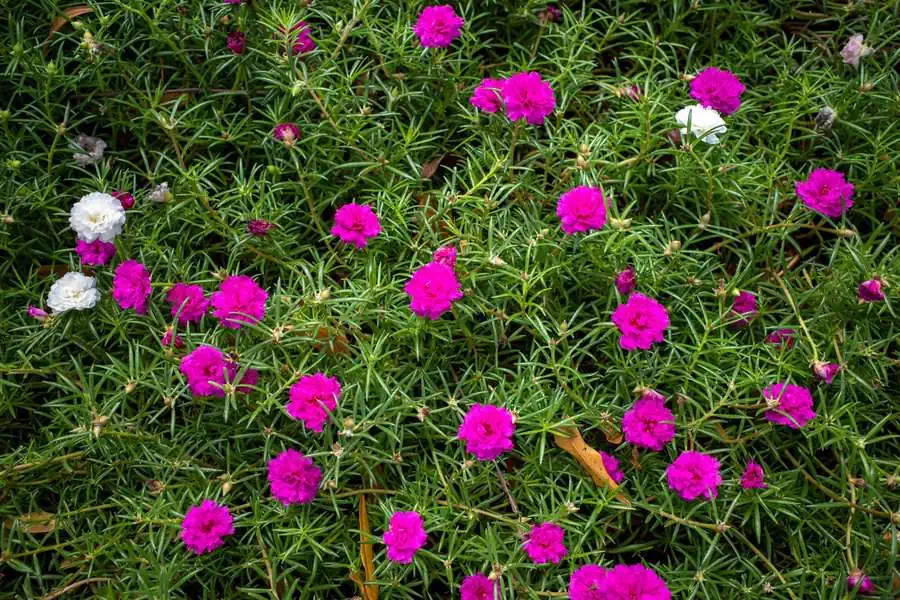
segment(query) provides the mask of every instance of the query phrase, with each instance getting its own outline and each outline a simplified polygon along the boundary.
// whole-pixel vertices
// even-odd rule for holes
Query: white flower
[[[150,197],[153,202],[162,203],[168,202],[171,198],[171,194],[168,183],[164,182],[155,186],[151,192]]]
[[[843,62],[856,68],[859,68],[860,59],[873,53],[874,49],[868,46],[863,43],[864,37],[861,33],[851,36],[840,52]]]
[[[697,104],[683,108],[676,113],[675,118],[679,124],[683,126],[680,130],[682,135],[686,135],[688,126],[690,126],[691,134],[709,144],[719,144],[719,136],[727,130],[725,123],[717,111]]]
[[[112,242],[121,231],[126,219],[125,211],[119,200],[108,194],[99,192],[93,192],[83,197],[72,207],[69,220],[71,228],[75,231],[79,239],[89,243],[98,240],[105,242]]]
[[[82,310],[92,308],[98,300],[100,295],[95,286],[95,279],[76,272],[69,272],[53,284],[48,295],[47,304],[54,313],[61,313],[71,309]]]

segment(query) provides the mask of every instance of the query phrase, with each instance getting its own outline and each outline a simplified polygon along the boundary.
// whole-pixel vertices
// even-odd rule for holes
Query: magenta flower
[[[470,104],[487,113],[495,113],[503,107],[502,88],[503,90],[504,80],[498,79],[485,78],[481,82],[474,90],[472,95],[469,100]]]
[[[289,401],[285,409],[291,418],[302,421],[307,428],[316,432],[322,432],[325,423],[330,413],[336,409],[338,400],[341,394],[341,385],[336,377],[330,377],[320,372],[310,375],[306,375],[292,385],[289,391]]]
[[[735,322],[735,326],[741,327],[749,324],[752,319],[757,313],[757,298],[755,294],[747,291],[742,291],[733,299],[732,309],[732,313],[740,318]]]
[[[391,516],[389,528],[382,537],[387,549],[387,556],[389,560],[403,564],[408,564],[412,562],[413,557],[418,550],[424,546],[427,540],[427,535],[422,517],[415,511],[408,512],[396,512]]]
[[[562,17],[562,11],[557,7],[553,5],[549,5],[539,12],[538,17],[542,23],[555,23],[560,21]]]
[[[178,283],[166,293],[166,299],[171,305],[170,315],[174,317],[178,316],[179,324],[183,326],[190,322],[195,322],[199,323],[209,308],[210,300],[206,298],[203,287],[199,285],[182,283]]]
[[[764,480],[764,471],[761,465],[751,461],[747,465],[742,475],[740,483],[743,489],[763,489],[768,487]]]
[[[246,36],[243,32],[235,30],[228,35],[227,42],[227,47],[235,54],[239,55],[244,53],[246,48]]]
[[[584,186],[578,186],[559,196],[556,212],[561,221],[561,228],[567,234],[571,235],[575,233],[602,229],[606,222],[606,209],[604,196],[600,188]]]
[[[457,259],[457,249],[451,245],[444,246],[436,250],[432,255],[433,262],[446,265],[450,267],[454,267]]]
[[[717,488],[723,482],[719,470],[719,461],[712,456],[694,451],[684,451],[669,466],[666,470],[666,474],[669,487],[679,493],[682,499],[689,501],[702,497],[712,501],[717,495]]]
[[[664,306],[655,300],[639,293],[633,293],[625,303],[619,305],[612,314],[611,319],[621,334],[619,341],[620,347],[629,351],[637,349],[649,350],[653,343],[660,343],[664,341],[664,332],[670,325],[669,316]]]
[[[846,180],[843,174],[834,170],[823,168],[817,168],[812,171],[805,181],[795,182],[795,192],[806,207],[825,216],[832,218],[838,218],[853,206],[854,185]]]
[[[618,484],[624,479],[624,473],[620,470],[619,461],[613,456],[603,451],[599,451],[604,468],[613,481]]]
[[[316,42],[311,38],[309,26],[307,22],[301,20],[286,31],[283,26],[278,26],[277,30],[282,36],[287,37],[291,54],[300,55],[311,52],[317,48]],[[288,39],[296,32],[292,42]]]
[[[242,0],[223,0],[224,4],[229,5],[241,4]]]
[[[496,583],[486,576],[480,573],[464,577],[460,590],[460,600],[496,600]]]
[[[294,146],[301,136],[300,130],[296,124],[286,122],[284,123],[279,123],[273,130],[273,137],[281,142],[286,146],[290,147]]]
[[[793,347],[795,331],[789,328],[782,328],[768,334],[765,339],[766,342],[778,348],[784,348],[789,349]]]
[[[161,337],[160,341],[163,346],[166,347],[182,348],[184,344],[183,338],[174,331],[172,327],[167,327],[164,333]]]
[[[859,594],[868,595],[872,595],[876,593],[876,587],[868,576],[864,572],[859,569],[853,569],[848,576],[847,583],[848,590],[857,590]]]
[[[371,207],[351,202],[340,207],[335,214],[335,223],[331,230],[331,234],[339,238],[342,242],[355,245],[359,249],[364,248],[369,240],[377,236],[381,231],[379,219]]]
[[[226,277],[221,283],[218,290],[211,295],[212,315],[219,320],[222,326],[232,329],[238,329],[244,324],[256,324],[264,318],[268,293],[249,276],[241,275]]]
[[[827,363],[818,361],[813,363],[812,368],[814,375],[819,379],[823,381],[827,384],[831,384],[834,378],[841,368],[839,364],[835,363]]]
[[[284,505],[305,504],[312,502],[315,497],[322,478],[321,470],[313,463],[312,459],[293,449],[287,449],[268,462],[268,479],[273,497]]]
[[[873,302],[882,301],[885,299],[885,295],[882,289],[882,281],[876,277],[860,284],[858,288],[858,297],[861,302]]]
[[[201,504],[190,507],[181,524],[181,538],[189,550],[197,554],[202,554],[210,552],[224,545],[224,537],[234,534],[233,518],[228,508],[218,504],[211,500],[204,500]]]
[[[463,298],[461,285],[452,267],[438,262],[430,262],[416,270],[403,289],[411,299],[410,308],[416,315],[434,320],[438,319],[443,314],[451,309],[452,303]]]
[[[728,71],[713,67],[709,67],[698,73],[690,83],[690,95],[704,107],[711,108],[725,115],[733,114],[740,106],[740,96],[746,88],[735,75]]]
[[[214,347],[206,345],[201,345],[181,359],[179,369],[186,379],[190,390],[193,395],[200,397],[216,396],[221,398],[225,396],[224,386],[229,383],[234,384],[239,369],[238,365],[220,350]],[[236,388],[237,393],[249,393],[248,385],[255,385],[259,373],[251,369],[246,372]]]
[[[151,281],[150,274],[142,263],[132,260],[127,260],[117,267],[114,275],[112,296],[122,309],[132,308],[139,314],[146,314],[148,307],[148,302],[151,292]]]
[[[121,205],[123,209],[130,209],[134,205],[135,199],[133,195],[127,192],[123,191],[113,191],[109,194],[119,200]]]
[[[459,37],[465,21],[456,14],[451,5],[438,5],[436,6],[429,6],[423,9],[413,27],[413,31],[419,39],[421,46],[428,48],[439,48],[448,46]]]
[[[99,239],[89,243],[79,239],[76,242],[75,251],[80,257],[82,262],[87,265],[102,266],[106,264],[116,253],[116,247],[114,243],[108,242],[104,242]]]
[[[671,600],[671,595],[665,583],[654,571],[639,564],[632,565],[620,564],[610,570],[606,571],[598,589],[599,595],[595,597],[602,600]],[[584,596],[583,598],[594,600],[595,596]],[[572,600],[580,600],[573,597]]]
[[[666,444],[674,439],[676,429],[674,415],[665,405],[665,398],[653,390],[648,390],[641,396],[623,416],[622,425],[625,441],[636,446],[656,451],[660,451]]]
[[[516,427],[511,413],[505,408],[475,403],[471,406],[465,416],[458,430],[457,438],[466,442],[466,450],[475,455],[478,460],[486,461],[495,459],[501,454],[512,450],[514,446],[513,439]]]
[[[623,295],[628,295],[636,288],[636,272],[632,266],[628,266],[625,270],[617,273],[614,284],[618,292]]]
[[[532,527],[526,538],[523,548],[526,553],[535,564],[543,564],[547,563],[558,564],[567,554],[567,550],[564,544],[564,530],[556,524],[550,523],[544,523]]]
[[[251,235],[258,237],[265,237],[273,229],[277,227],[276,224],[266,220],[258,219],[253,219],[248,222],[247,228],[247,232]]]
[[[621,94],[628,98],[634,102],[639,102],[643,98],[644,94],[642,89],[638,85],[634,84],[630,84],[621,89]]]
[[[764,413],[765,418],[771,422],[795,429],[801,428],[809,421],[815,418],[816,414],[813,410],[813,399],[809,390],[801,386],[783,383],[777,383],[767,386],[763,391],[763,396],[770,409]]]
[[[42,322],[48,318],[49,314],[41,308],[31,305],[33,306],[28,306],[27,311],[28,316]]]
[[[605,568],[595,564],[591,564],[582,566],[571,574],[568,588],[568,592],[570,600],[604,600],[608,597],[602,594],[602,585],[608,572]]]
[[[502,97],[509,119],[513,121],[524,119],[531,125],[542,125],[546,117],[552,113],[556,106],[555,96],[552,87],[536,72],[522,72],[513,75],[504,81],[502,89]]]

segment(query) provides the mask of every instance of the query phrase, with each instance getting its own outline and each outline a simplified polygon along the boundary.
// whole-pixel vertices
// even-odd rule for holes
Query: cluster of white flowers
[[[47,304],[54,313],[61,313],[71,309],[82,310],[92,308],[97,302],[100,295],[95,286],[95,279],[77,272],[69,272],[53,284],[48,295]]]
[[[719,112],[713,109],[704,107],[699,104],[683,107],[676,113],[675,118],[678,123],[683,126],[680,130],[681,134],[685,135],[690,127],[691,135],[709,144],[718,144],[720,140],[718,136],[726,132],[727,128]]]
[[[121,231],[126,220],[125,211],[119,200],[108,194],[100,192],[92,192],[82,197],[71,209],[69,222],[71,227],[82,241],[89,243],[98,240],[105,242],[112,242]]]

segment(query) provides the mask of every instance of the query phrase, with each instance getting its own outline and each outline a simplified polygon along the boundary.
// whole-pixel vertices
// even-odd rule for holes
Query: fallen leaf
[[[59,31],[67,22],[82,15],[93,12],[93,8],[85,5],[80,5],[67,8],[63,10],[61,15],[55,17],[51,23],[49,32],[47,38],[48,41],[55,32]]]
[[[377,586],[368,584],[366,582],[374,581],[375,577],[374,554],[372,543],[368,541],[371,536],[371,530],[367,512],[366,497],[364,493],[359,500],[360,551],[364,574],[364,579],[358,581],[364,600],[378,600],[378,590]]]
[[[56,524],[55,515],[47,512],[32,512],[13,518],[6,518],[5,525],[10,528],[17,526],[24,531],[32,534],[49,533],[55,530]]]
[[[314,336],[320,343],[314,344],[314,350],[318,351],[323,349],[326,354],[331,356],[338,355],[349,355],[350,353],[348,338],[341,330],[333,334],[325,327],[319,327],[316,331]]]
[[[595,484],[599,487],[607,487],[615,491],[619,487],[609,474],[605,468],[600,453],[586,444],[577,428],[573,427],[563,427],[562,434],[553,436],[556,445],[573,456],[576,460],[590,475]],[[623,495],[617,497],[622,501],[627,502]]]
[[[432,177],[437,171],[444,157],[443,155],[424,164],[421,171],[421,177],[424,179],[428,179]]]

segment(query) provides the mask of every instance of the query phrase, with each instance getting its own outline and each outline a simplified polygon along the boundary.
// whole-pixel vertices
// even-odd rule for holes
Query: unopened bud
[[[682,244],[680,240],[671,240],[668,244],[663,254],[666,256],[671,256],[671,255],[681,250]]]
[[[701,230],[705,230],[708,226],[710,222],[711,218],[711,213],[708,211],[702,215],[699,222],[698,226]]]
[[[126,394],[130,394],[133,393],[136,388],[136,382],[133,380],[128,380],[124,386],[124,390]]]

